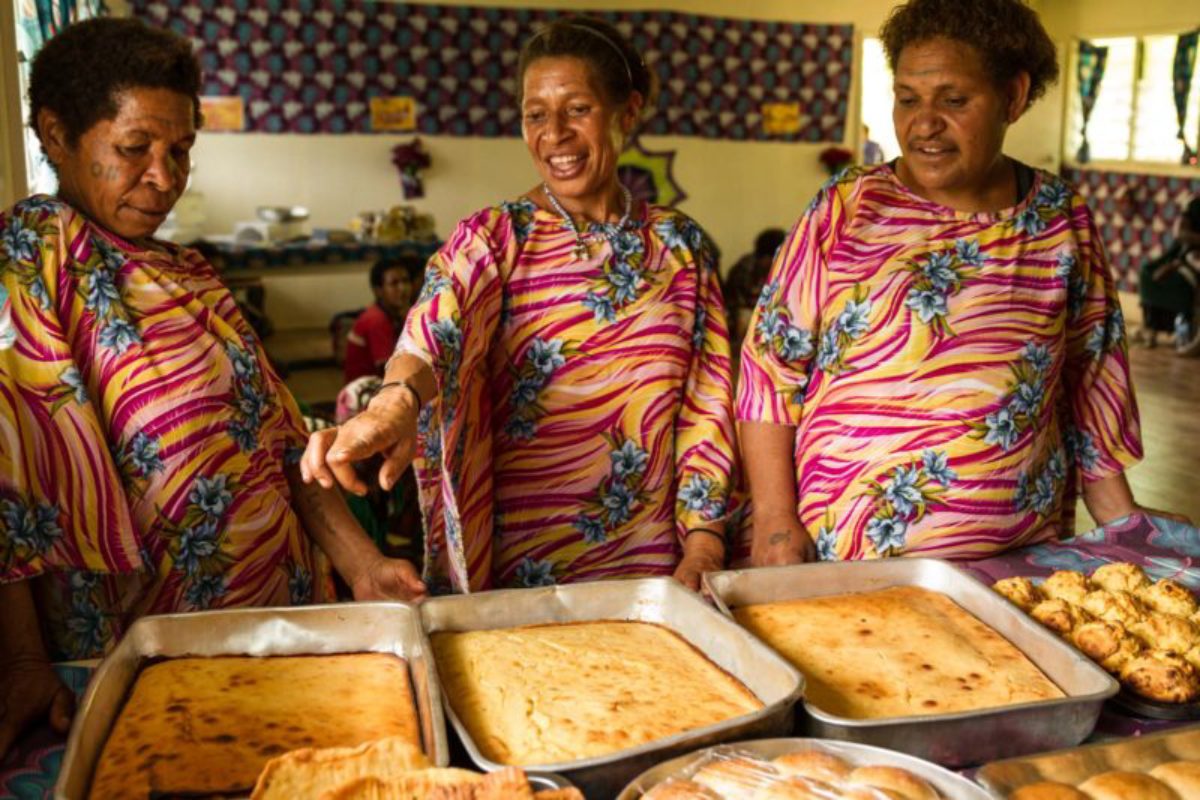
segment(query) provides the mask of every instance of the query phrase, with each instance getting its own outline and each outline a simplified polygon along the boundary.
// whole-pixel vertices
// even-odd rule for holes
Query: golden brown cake
[[[1009,577],[998,581],[993,584],[992,589],[1026,612],[1031,611],[1033,607],[1046,598],[1039,588],[1027,577]]]
[[[1045,596],[1051,599],[1063,600],[1075,605],[1081,604],[1085,595],[1091,590],[1086,576],[1081,573],[1067,570],[1061,570],[1053,573],[1041,584],[1040,589]]]
[[[1080,790],[1092,800],[1180,800],[1179,795],[1160,781],[1146,774],[1130,772],[1111,771],[1090,778],[1079,786]]]
[[[140,673],[103,749],[91,786],[91,798],[129,798],[162,795],[249,792],[269,758],[293,750],[312,747],[344,747],[392,736],[420,746],[419,724],[405,662],[393,654],[360,653],[328,656],[179,658],[153,664]]]
[[[603,755],[757,711],[763,704],[741,683],[712,663],[684,639],[664,627],[647,623],[617,621],[538,626],[454,633],[435,633],[432,638],[439,672],[452,708],[484,755],[495,762],[528,766],[572,761]]]
[[[1013,645],[943,595],[917,587],[896,587],[879,591],[746,606],[733,611],[739,622],[788,658],[807,676],[806,701],[834,715],[860,719],[869,719],[934,714],[994,707],[1060,697],[1063,693]]]
[[[1065,637],[1069,637],[1070,633],[1078,626],[1090,620],[1091,616],[1079,606],[1065,600],[1056,598],[1043,601],[1033,608],[1030,614],[1033,618],[1048,628]]]
[[[1100,567],[1093,572],[1090,578],[1093,583],[1103,589],[1111,591],[1121,591],[1133,593],[1149,586],[1150,582],[1141,567],[1131,563],[1111,563]]]

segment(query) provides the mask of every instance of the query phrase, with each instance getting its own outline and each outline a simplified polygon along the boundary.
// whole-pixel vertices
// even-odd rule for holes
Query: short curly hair
[[[75,146],[81,137],[99,121],[117,117],[119,93],[136,88],[159,88],[172,90],[193,99],[195,125],[198,129],[202,122],[199,97],[202,83],[202,70],[188,39],[167,30],[150,27],[140,20],[127,18],[95,18],[71,25],[49,40],[36,55],[31,66],[29,89],[30,125],[38,135],[38,114],[44,108],[53,111],[65,125],[69,146]]]
[[[891,12],[880,31],[880,36],[893,73],[903,49],[912,44],[940,37],[962,42],[971,46],[981,55],[985,68],[997,85],[1002,85],[1024,71],[1030,75],[1029,104],[1043,95],[1047,87],[1057,80],[1059,72],[1056,47],[1035,12],[1020,0],[909,0]]]

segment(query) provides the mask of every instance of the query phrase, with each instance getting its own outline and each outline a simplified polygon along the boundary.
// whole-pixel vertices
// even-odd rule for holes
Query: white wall
[[[0,0],[0,209],[8,207],[26,194],[25,185],[24,152],[22,140],[22,125],[16,48],[14,6],[9,0]]]

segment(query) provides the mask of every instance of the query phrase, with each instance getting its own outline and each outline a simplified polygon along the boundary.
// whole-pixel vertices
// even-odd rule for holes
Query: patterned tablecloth
[[[1106,562],[1124,561],[1138,564],[1154,579],[1170,577],[1186,585],[1194,591],[1200,590],[1200,529],[1159,518],[1152,518],[1139,514],[1067,540],[1030,547],[980,561],[959,564],[987,583],[1009,576],[1043,577],[1058,569],[1070,569],[1089,573]],[[35,729],[0,766],[0,800],[41,800],[52,796],[53,784],[62,760],[64,742],[46,727]],[[1193,722],[1167,722],[1137,718],[1106,706],[1092,740],[1131,736],[1197,723]],[[78,666],[62,666],[57,668],[67,684],[81,697],[92,669]]]

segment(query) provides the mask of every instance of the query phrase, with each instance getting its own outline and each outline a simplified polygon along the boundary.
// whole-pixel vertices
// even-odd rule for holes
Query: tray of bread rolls
[[[786,661],[681,584],[666,577],[496,591],[434,598],[421,605],[422,621],[431,641],[449,718],[473,763],[487,771],[511,765],[563,775],[591,798],[612,798],[636,774],[674,755],[735,739],[790,734],[794,706],[803,690],[803,679]]]
[[[449,759],[441,692],[417,609],[404,603],[360,603],[290,608],[237,609],[142,617],[97,668],[74,718],[54,794],[56,800],[122,797],[181,796],[248,797],[269,760],[299,749],[350,748],[381,740],[411,749],[432,766],[445,767]]]
[[[933,559],[902,558],[852,562],[828,562],[706,573],[704,586],[719,608],[787,657],[806,678],[804,714],[798,717],[797,732],[819,738],[847,740],[889,748],[947,766],[967,766],[1001,758],[1077,745],[1092,732],[1105,700],[1118,692],[1118,684],[1085,656],[1003,600],[975,578],[947,562]]]
[[[1003,800],[1200,800],[1200,725],[1179,729],[987,764],[976,773],[976,779]]]
[[[1112,702],[1136,715],[1175,720],[1200,719],[1200,609],[1194,596],[1185,586],[1168,578],[1152,581],[1138,565],[1116,562],[1103,565],[1089,574],[1061,569],[1040,581],[1018,576],[1002,579],[993,585],[994,590],[1085,654],[1120,681],[1122,689]]]
[[[810,800],[880,800],[897,797],[915,800],[989,800],[988,792],[962,776],[924,760],[890,750],[848,742],[800,738],[783,738],[733,743],[709,748],[667,761],[637,776],[621,793],[616,800],[725,800],[806,798]]]

